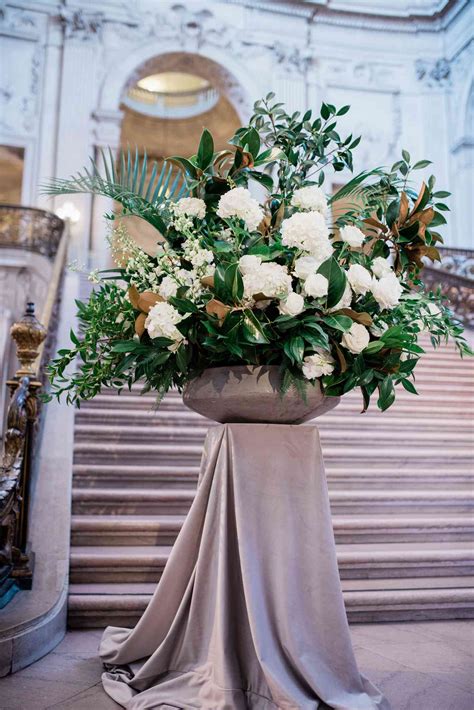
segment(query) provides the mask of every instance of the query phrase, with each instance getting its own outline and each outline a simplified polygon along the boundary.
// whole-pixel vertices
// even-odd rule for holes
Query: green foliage
[[[340,396],[358,387],[361,391],[364,411],[374,396],[382,412],[393,404],[397,385],[415,396],[414,371],[423,350],[418,341],[421,333],[428,332],[434,347],[453,339],[461,355],[472,355],[459,324],[440,293],[428,292],[421,279],[424,258],[439,260],[442,237],[436,229],[446,221],[448,191],[436,190],[434,175],[416,189],[411,175],[430,166],[430,160],[414,161],[406,150],[390,169],[376,168],[353,176],[327,201],[334,219],[328,243],[332,256],[314,267],[314,272],[327,279],[327,295],[312,298],[305,289],[304,277],[296,277],[295,262],[307,254],[302,247],[286,246],[281,223],[299,210],[291,198],[298,188],[324,185],[325,170],[352,172],[354,150],[361,139],[350,136],[342,138],[335,123],[350,110],[323,103],[317,116],[310,111],[288,114],[272,93],[257,103],[248,125],[237,129],[226,150],[216,152],[211,133],[205,128],[194,156],[173,156],[159,168],[127,150],[116,161],[111,152],[102,154],[102,171],[96,163],[69,180],[53,180],[46,189],[48,193],[89,192],[109,196],[122,204],[123,213],[140,216],[159,230],[168,243],[152,257],[115,230],[121,252],[127,255],[123,268],[104,274],[87,303],[77,302],[81,333],[71,333],[72,348],[60,350],[50,365],[51,397],[65,395],[69,403],[93,397],[105,386],[120,390],[140,380],[160,397],[172,386],[180,388],[207,368],[225,365],[278,365],[282,374],[282,397],[291,387],[305,397],[306,388],[314,385],[304,374],[312,358],[322,357],[326,370],[318,378],[328,396]],[[250,230],[245,220],[245,210],[223,219],[217,205],[224,194],[237,187],[245,187],[252,179],[264,187],[268,194]],[[401,293],[391,305],[376,299],[374,259],[390,259],[389,271]],[[287,280],[270,298],[258,279],[269,264]],[[367,270],[370,286],[361,291],[348,289],[348,271],[353,266]],[[349,246],[340,230],[348,224],[364,229],[363,248]],[[250,255],[258,265],[249,295],[247,275],[239,259]],[[362,348],[349,347],[355,324],[366,339]],[[199,213],[188,213],[176,200],[191,195]],[[289,309],[286,300],[288,290],[301,308]],[[144,319],[156,320],[158,331]]]
[[[161,232],[166,232],[166,225],[156,207],[166,200],[178,199],[187,193],[187,189],[183,182],[182,173],[165,161],[161,167],[154,160],[150,168],[146,152],[140,158],[137,147],[133,156],[129,147],[126,151],[121,149],[116,159],[110,149],[106,152],[100,149],[100,162],[92,160],[90,168],[85,168],[80,172],[68,179],[53,179],[43,186],[43,193],[51,195],[81,193],[89,193],[111,198],[122,205],[124,216],[133,215],[142,218]]]

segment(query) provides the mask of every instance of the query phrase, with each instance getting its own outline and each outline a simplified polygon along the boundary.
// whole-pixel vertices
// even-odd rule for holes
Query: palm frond
[[[355,176],[344,185],[331,196],[328,201],[330,204],[349,197],[358,197],[363,195],[371,185],[367,185],[366,181],[370,178],[383,176],[386,172],[381,168],[377,168],[369,171],[364,171]]]
[[[100,154],[101,170],[97,161],[91,159],[90,165],[68,179],[54,178],[42,185],[42,193],[51,195],[86,193],[108,197],[122,204],[124,215],[132,215],[140,217],[162,232],[166,226],[155,208],[165,200],[177,200],[189,193],[185,181],[185,173],[175,165],[164,161],[161,169],[157,162],[153,161],[149,175],[149,163],[146,152],[141,158],[136,147],[132,155],[131,149],[121,150],[116,159],[109,147],[107,152],[101,149]]]

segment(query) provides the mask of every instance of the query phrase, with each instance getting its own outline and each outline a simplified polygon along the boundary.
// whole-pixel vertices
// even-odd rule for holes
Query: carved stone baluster
[[[11,392],[0,472],[0,608],[5,605],[19,588],[27,589],[31,588],[32,578],[33,554],[27,548],[29,491],[30,480],[33,427],[37,416],[37,407],[36,394],[41,384],[36,378],[34,366],[41,345],[46,336],[46,331],[34,315],[34,304],[28,303],[25,316],[11,327],[11,334],[17,346],[17,354],[20,365],[14,377],[6,383]]]

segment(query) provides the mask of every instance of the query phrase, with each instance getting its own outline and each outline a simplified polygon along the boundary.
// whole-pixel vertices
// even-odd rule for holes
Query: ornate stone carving
[[[104,17],[102,13],[90,13],[80,9],[78,10],[65,10],[60,13],[59,19],[64,29],[65,39],[72,39],[82,41],[89,41],[97,38],[101,38]]]
[[[451,84],[451,69],[450,64],[447,59],[443,58],[435,60],[428,60],[418,59],[415,63],[415,70],[416,78],[426,86],[432,88],[443,88]]]
[[[24,34],[31,36],[32,33],[36,33],[37,27],[37,17],[32,13],[20,8],[5,7],[0,9],[0,27],[4,32]]]
[[[294,74],[305,74],[312,62],[312,52],[306,47],[302,48],[295,46],[287,46],[279,42],[276,42],[273,47],[273,51],[277,64],[281,66],[287,73]]]
[[[12,326],[10,331],[11,335],[17,346],[17,355],[21,367],[17,370],[16,377],[29,376],[34,376],[33,364],[38,356],[39,347],[46,337],[46,331],[34,315],[34,303],[28,303],[24,317]]]

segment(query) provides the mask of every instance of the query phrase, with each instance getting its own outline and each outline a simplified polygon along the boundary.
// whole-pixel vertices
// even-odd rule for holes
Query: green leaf
[[[401,381],[402,385],[405,389],[407,391],[413,394],[418,395],[418,393],[415,387],[411,381],[407,379],[402,379]]]
[[[364,354],[374,354],[378,352],[387,346],[381,341],[380,340],[376,340],[371,342],[370,342],[368,346],[364,349]]]
[[[319,267],[318,272],[327,278],[329,283],[326,304],[329,309],[336,305],[341,299],[344,293],[346,285],[346,278],[345,273],[334,257],[330,257]]]
[[[346,316],[340,315],[327,315],[322,318],[323,322],[330,327],[341,332],[345,332],[349,330],[353,324],[352,319]]]
[[[177,308],[178,311],[183,314],[188,313],[199,313],[200,309],[189,299],[175,297],[171,297],[168,299],[170,304]]]
[[[304,352],[304,339],[300,336],[296,336],[284,342],[284,350],[285,354],[289,357],[293,364],[301,364],[303,360]]]
[[[346,105],[337,111],[336,115],[339,116],[345,115],[350,109],[350,105]]]
[[[406,163],[410,163],[410,155],[408,151],[404,149],[402,151],[402,156]]]
[[[244,286],[242,276],[237,262],[227,267],[224,277],[225,288],[230,292],[233,300],[237,302],[243,298]]]
[[[414,170],[418,169],[422,169],[426,167],[431,164],[432,164],[432,161],[428,160],[421,160],[414,164],[413,168]]]
[[[391,375],[387,375],[378,385],[379,395],[377,403],[378,407],[383,411],[389,408],[393,403],[395,399],[395,392],[392,377]]]
[[[214,143],[213,138],[210,132],[205,128],[202,134],[197,153],[197,162],[199,167],[204,170],[211,164],[213,158],[214,152]]]
[[[258,344],[268,344],[269,340],[266,336],[262,325],[254,313],[249,309],[243,310],[242,332],[247,342]]]
[[[256,129],[252,127],[244,134],[241,140],[241,144],[244,148],[247,147],[253,158],[257,158],[260,148],[261,143],[259,134]]]

